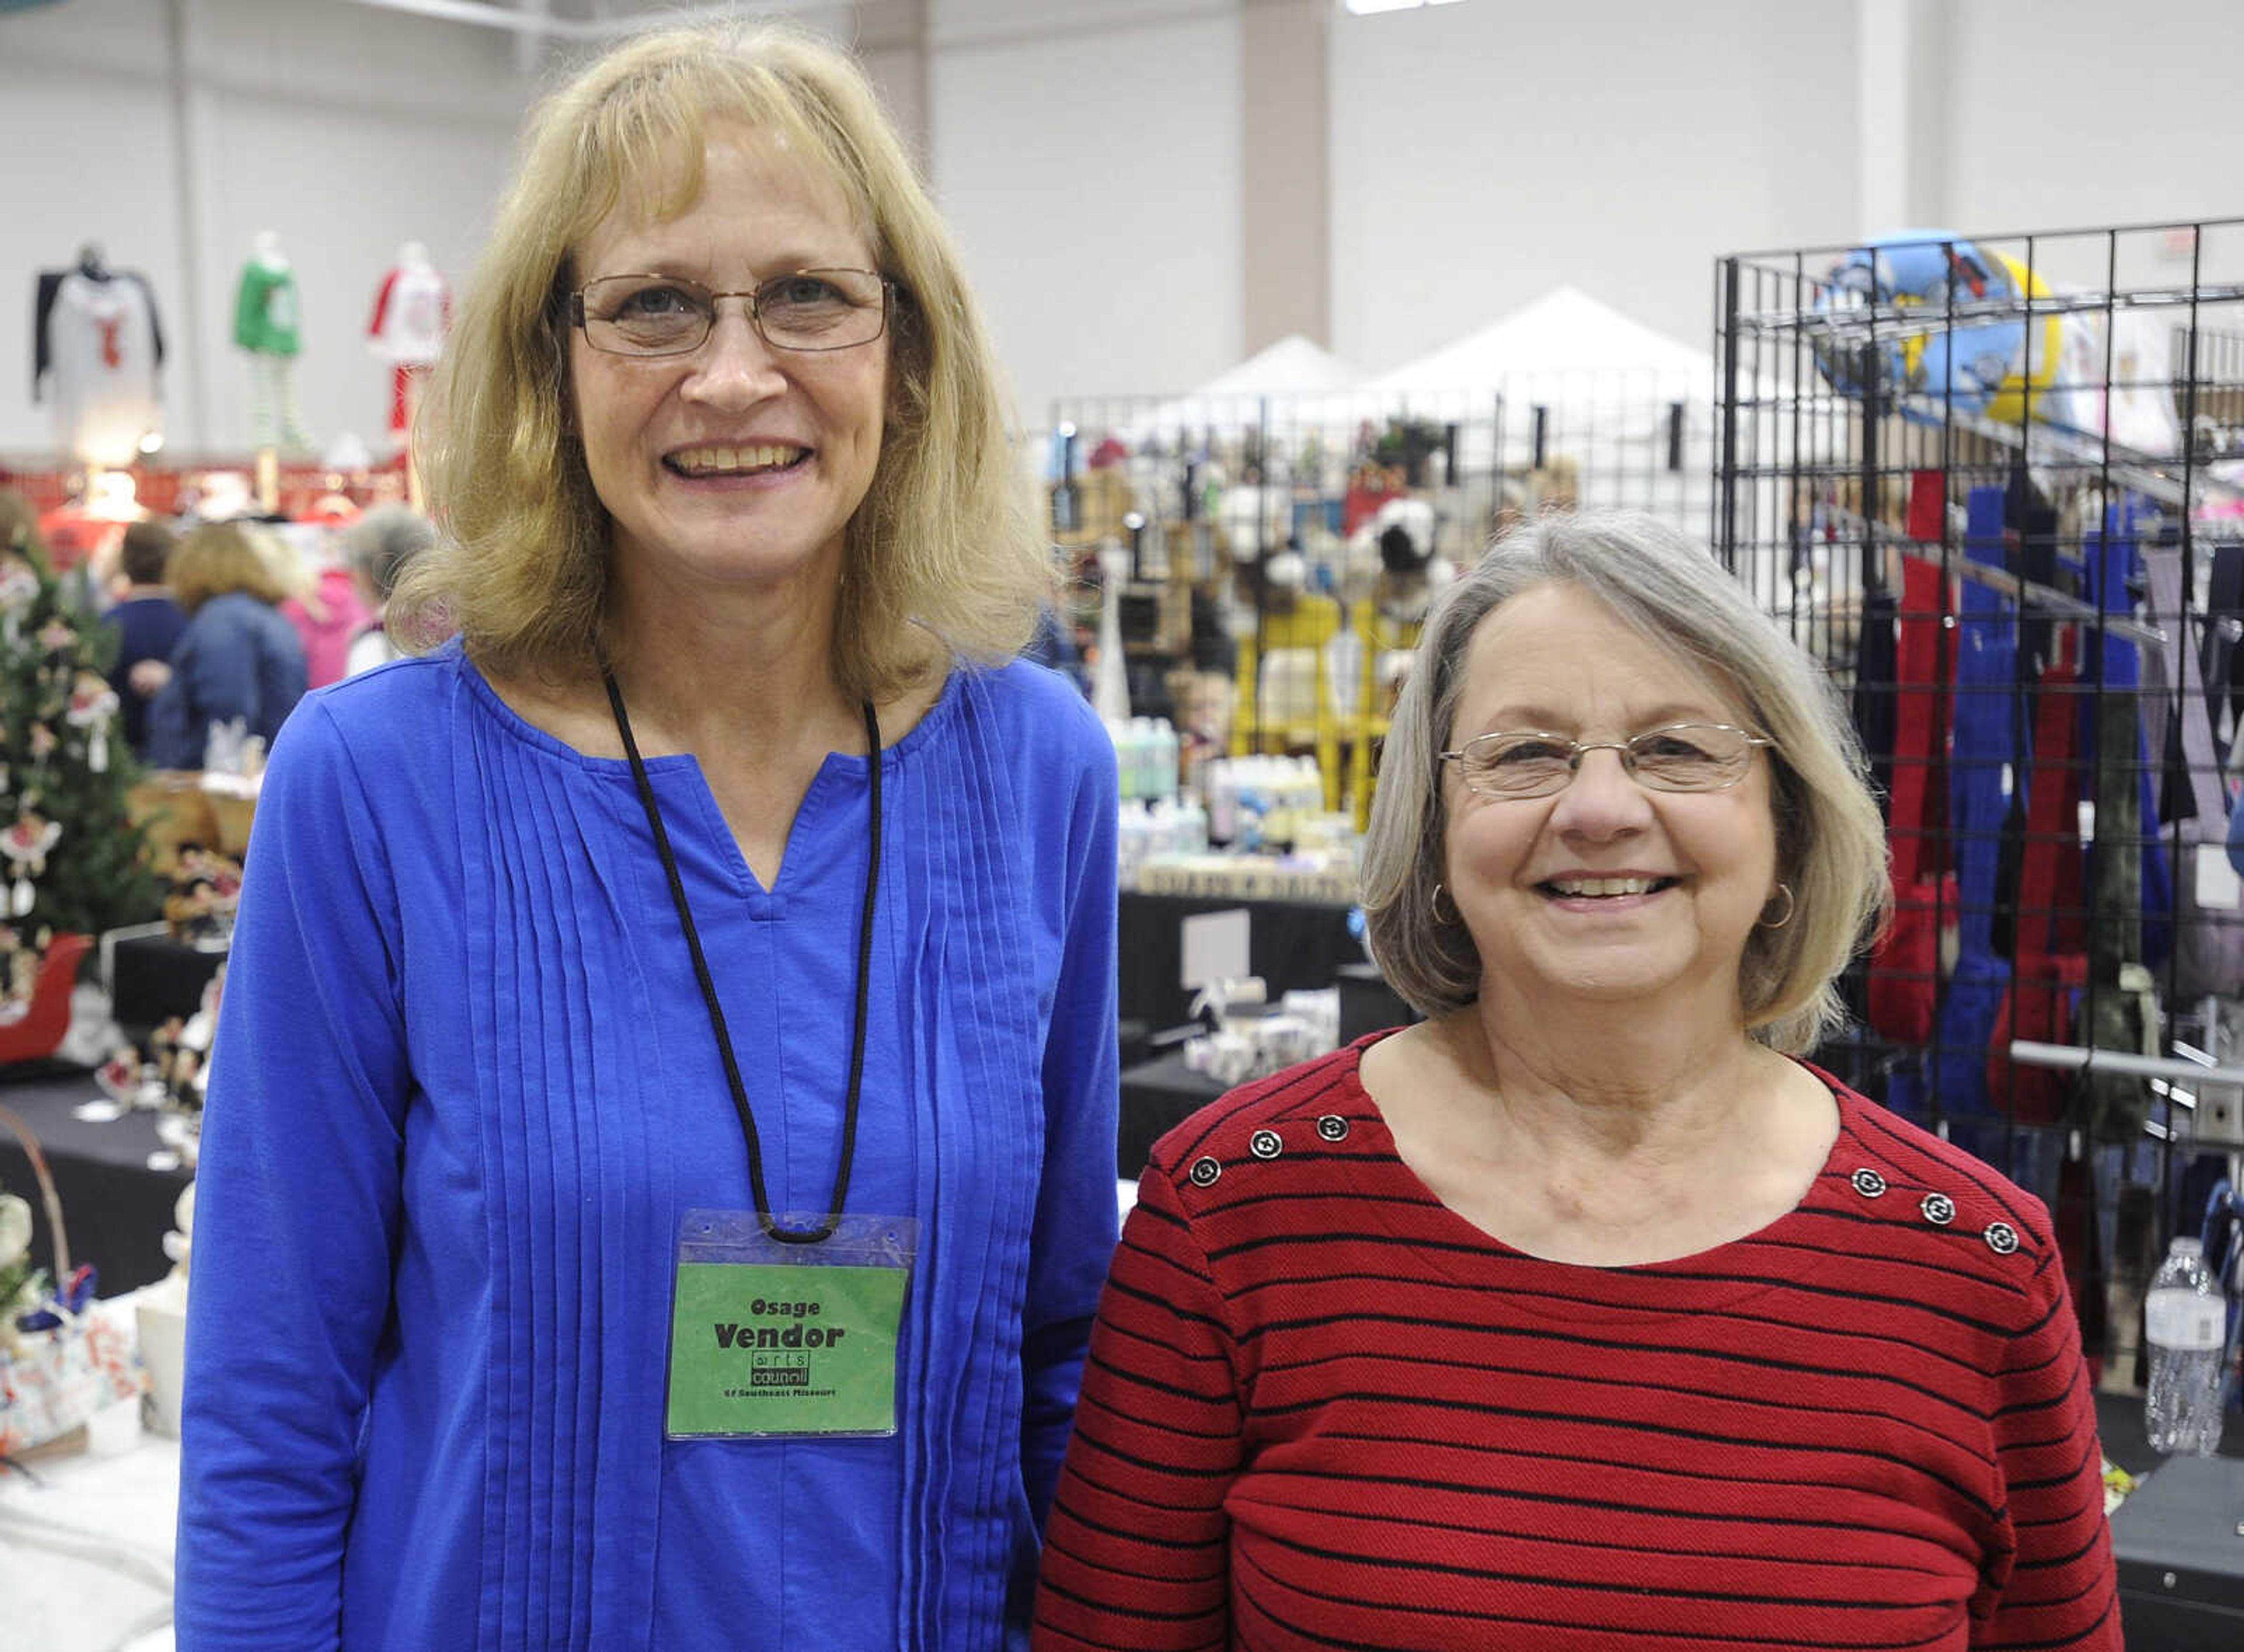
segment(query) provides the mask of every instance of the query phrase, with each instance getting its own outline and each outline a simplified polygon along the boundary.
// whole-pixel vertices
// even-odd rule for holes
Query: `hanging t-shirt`
[[[143,439],[161,430],[157,377],[164,349],[152,297],[143,278],[131,272],[110,272],[101,278],[72,269],[43,274],[39,280],[35,321],[34,397],[51,374],[59,444],[74,458],[88,464],[124,465],[138,458]]]
[[[388,272],[379,291],[368,331],[373,349],[382,358],[402,366],[429,366],[439,359],[450,318],[450,293],[443,275],[431,266],[401,265]]]
[[[292,268],[284,262],[275,265],[254,259],[244,267],[238,295],[233,341],[240,347],[257,354],[291,357],[300,353],[299,308],[296,282]]]

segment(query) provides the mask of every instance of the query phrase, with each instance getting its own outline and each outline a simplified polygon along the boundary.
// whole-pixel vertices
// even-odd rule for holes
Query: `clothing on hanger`
[[[293,269],[284,259],[276,263],[253,257],[243,267],[238,288],[233,332],[234,343],[255,355],[293,358],[301,350],[298,289]]]
[[[57,443],[77,461],[118,467],[139,458],[145,441],[161,435],[160,376],[166,349],[156,303],[145,279],[135,272],[110,270],[96,257],[90,270],[84,259],[71,268],[41,273],[34,305],[33,401],[51,389]]]

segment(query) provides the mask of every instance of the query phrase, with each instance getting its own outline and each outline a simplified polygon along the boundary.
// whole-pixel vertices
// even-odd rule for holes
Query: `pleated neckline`
[[[455,637],[440,652],[454,660],[461,676],[501,729],[527,744],[578,765],[588,772],[630,779],[631,770],[627,759],[603,757],[584,753],[523,717],[494,688]],[[884,773],[889,761],[909,757],[956,716],[963,683],[969,672],[954,665],[936,701],[906,735],[896,740],[883,736]],[[828,752],[818,772],[867,776],[869,760],[862,755]],[[650,774],[690,768],[698,779],[700,763],[692,753],[678,753],[645,758]]]

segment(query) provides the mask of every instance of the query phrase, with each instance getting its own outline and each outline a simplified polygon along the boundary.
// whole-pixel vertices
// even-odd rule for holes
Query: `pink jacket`
[[[350,572],[340,567],[323,571],[314,599],[308,603],[291,597],[280,605],[280,611],[295,629],[304,644],[309,687],[316,688],[341,680],[346,674],[348,649],[354,638],[373,617],[359,597]]]

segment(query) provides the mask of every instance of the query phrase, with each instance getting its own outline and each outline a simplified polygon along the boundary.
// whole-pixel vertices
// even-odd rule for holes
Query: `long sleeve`
[[[353,1516],[357,1440],[379,1341],[390,1311],[408,1072],[393,880],[362,784],[341,735],[325,711],[296,721],[277,748],[263,788],[214,1052],[199,1171],[198,1229],[187,1333],[176,1608],[179,1652],[310,1651],[337,1647],[345,1535]]]
[[[1220,1296],[1166,1172],[1158,1163],[1146,1170],[1093,1328],[1077,1418],[1046,1537],[1033,1643],[1042,1652],[1092,1648],[1170,1652],[1229,1644],[1227,1493],[1243,1458],[1243,1412],[1233,1356],[1236,1345]]]
[[[1116,959],[1118,782],[1110,751],[1100,749],[1085,770],[1076,796],[1062,873],[1068,880],[1063,954],[1042,1063],[1045,1147],[1031,1252],[1024,1329],[1024,1403],[1022,1462],[1031,1507],[1040,1526],[1046,1515],[1065,1447],[1092,1317],[1115,1241],[1113,1171],[1119,1092]]]
[[[153,362],[159,369],[165,362],[166,348],[159,315],[152,288],[145,277],[137,273],[129,273],[126,278],[133,281],[140,290],[146,310],[149,325]]]
[[[35,403],[40,399],[41,386],[53,363],[51,332],[52,311],[64,275],[63,272],[43,272],[38,278],[34,303],[34,346],[32,386],[32,398]]]
[[[149,706],[146,721],[146,760],[153,768],[176,769],[200,768],[203,754],[195,739],[199,730],[193,723],[187,706],[185,686],[176,674],[170,678]]]
[[[368,336],[379,342],[384,329],[391,296],[399,272],[395,267],[385,274],[377,293],[368,329]]]
[[[2065,1286],[2059,1253],[2042,1211],[2034,1208],[2041,1264],[2031,1298],[2039,1312],[2015,1337],[1997,1385],[1998,1402],[1990,1419],[2014,1549],[2005,1578],[1992,1579],[1974,1606],[1972,1647],[2120,1648],[2122,1644],[2115,1567],[2104,1508],[2100,1446],[2075,1312]]]

